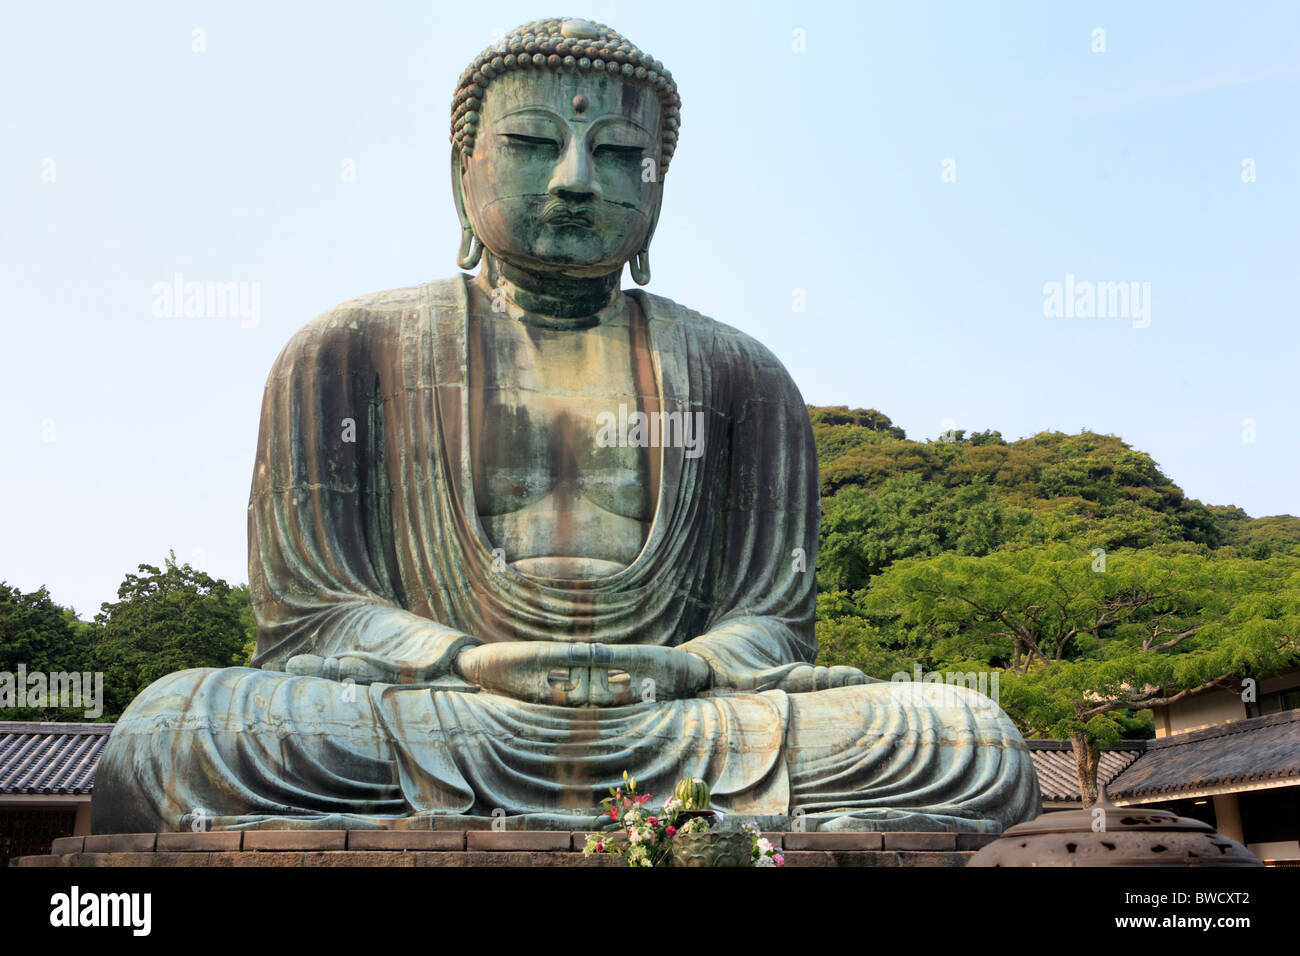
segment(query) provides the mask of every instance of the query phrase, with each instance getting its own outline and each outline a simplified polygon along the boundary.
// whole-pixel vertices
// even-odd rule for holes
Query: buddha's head
[[[608,277],[616,281],[625,263],[631,262],[633,278],[643,285],[649,279],[648,248],[659,216],[664,175],[676,145],[680,103],[671,75],[660,64],[607,27],[582,20],[548,19],[522,25],[478,56],[462,76],[452,107],[452,187],[462,228],[461,267],[473,268],[483,247],[502,264],[534,274],[581,279]]]

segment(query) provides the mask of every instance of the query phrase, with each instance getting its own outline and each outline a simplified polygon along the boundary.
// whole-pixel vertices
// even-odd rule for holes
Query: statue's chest
[[[650,449],[614,445],[602,439],[602,426],[612,417],[657,409],[657,386],[650,371],[649,356],[626,324],[567,332],[533,328],[507,318],[481,321],[471,335],[469,387],[471,456],[478,510],[483,515],[509,514],[544,502],[559,518],[567,512],[584,514],[592,507],[616,515],[645,521],[653,515]]]

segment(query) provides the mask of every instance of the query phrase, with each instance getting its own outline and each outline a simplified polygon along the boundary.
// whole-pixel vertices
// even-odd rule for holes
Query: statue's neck
[[[576,278],[552,272],[537,272],[516,266],[485,251],[477,280],[484,292],[490,296],[504,294],[508,313],[513,317],[530,324],[559,329],[579,329],[601,324],[622,298],[619,288],[621,270],[595,278]]]

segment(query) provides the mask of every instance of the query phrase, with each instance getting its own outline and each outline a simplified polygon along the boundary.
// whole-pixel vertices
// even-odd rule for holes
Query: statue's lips
[[[564,204],[553,202],[542,210],[541,220],[543,224],[558,226],[579,226],[590,228],[594,225],[594,217],[583,207],[574,207]]]
[[[560,226],[578,226],[588,228],[592,228],[594,224],[590,218],[584,216],[566,215],[557,215],[546,217],[543,221],[545,225]]]

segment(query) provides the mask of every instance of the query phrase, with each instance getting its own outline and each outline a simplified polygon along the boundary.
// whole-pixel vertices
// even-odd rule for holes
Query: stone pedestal
[[[433,830],[429,831],[367,830],[250,830],[236,831],[97,835],[56,839],[49,854],[16,858],[10,866],[99,867],[136,866],[287,867],[357,866],[405,867],[594,866],[623,865],[619,859],[604,855],[582,856],[587,831],[521,830]],[[997,838],[995,834],[915,833],[786,833],[764,834],[784,854],[787,866],[919,866],[962,867],[977,849]]]

